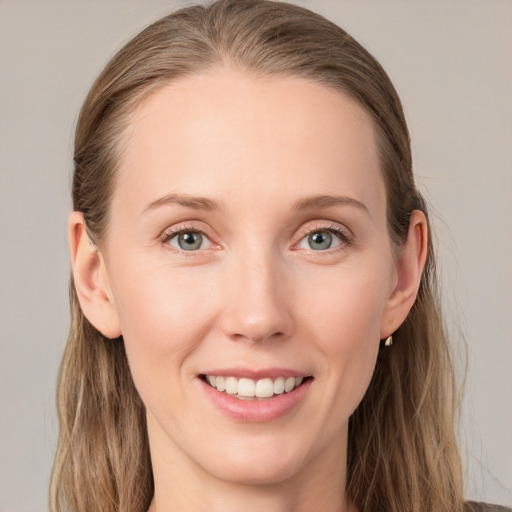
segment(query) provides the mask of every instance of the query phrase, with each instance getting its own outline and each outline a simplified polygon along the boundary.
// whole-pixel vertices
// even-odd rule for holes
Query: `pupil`
[[[201,235],[197,233],[190,232],[184,233],[180,236],[180,241],[184,242],[185,246],[184,248],[180,243],[181,248],[187,250],[196,249],[200,247],[201,243]]]
[[[318,232],[310,235],[310,243],[318,245],[313,248],[319,249],[328,249],[331,244],[332,239],[332,235],[327,232]]]

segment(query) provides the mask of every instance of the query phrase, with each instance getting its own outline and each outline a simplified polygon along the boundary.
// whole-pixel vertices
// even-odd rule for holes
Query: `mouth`
[[[296,413],[308,402],[307,397],[311,395],[313,376],[291,369],[275,367],[257,370],[249,368],[213,369],[206,373],[197,375],[200,388],[211,405],[223,415],[233,421],[245,423],[263,423],[280,419],[293,418],[292,411]]]
[[[199,378],[212,388],[220,392],[240,400],[267,400],[280,395],[285,395],[294,391],[298,388],[304,385],[314,377],[310,376],[279,376],[272,378],[268,377],[256,380],[251,378],[219,375],[200,374]]]

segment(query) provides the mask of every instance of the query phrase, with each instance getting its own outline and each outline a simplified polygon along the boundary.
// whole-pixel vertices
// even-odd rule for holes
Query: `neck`
[[[203,487],[204,482],[198,483],[193,493],[191,488],[181,487],[177,485],[156,486],[154,496],[148,512],[238,512],[242,510],[246,512],[260,512],[264,510],[268,512],[315,512],[319,510],[323,512],[356,512],[346,501],[339,487],[334,487],[323,482],[310,482],[308,486],[301,485],[291,481],[271,485],[243,485],[218,482],[213,486]]]

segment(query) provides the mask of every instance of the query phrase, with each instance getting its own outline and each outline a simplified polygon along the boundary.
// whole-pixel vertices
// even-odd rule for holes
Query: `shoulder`
[[[465,512],[512,512],[511,508],[505,506],[495,505],[484,503],[470,502],[466,502]]]

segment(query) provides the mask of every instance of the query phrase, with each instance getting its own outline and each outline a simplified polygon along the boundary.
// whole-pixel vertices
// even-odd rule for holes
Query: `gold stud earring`
[[[384,343],[384,346],[389,347],[393,344],[393,342],[392,335],[391,335],[387,337]]]

